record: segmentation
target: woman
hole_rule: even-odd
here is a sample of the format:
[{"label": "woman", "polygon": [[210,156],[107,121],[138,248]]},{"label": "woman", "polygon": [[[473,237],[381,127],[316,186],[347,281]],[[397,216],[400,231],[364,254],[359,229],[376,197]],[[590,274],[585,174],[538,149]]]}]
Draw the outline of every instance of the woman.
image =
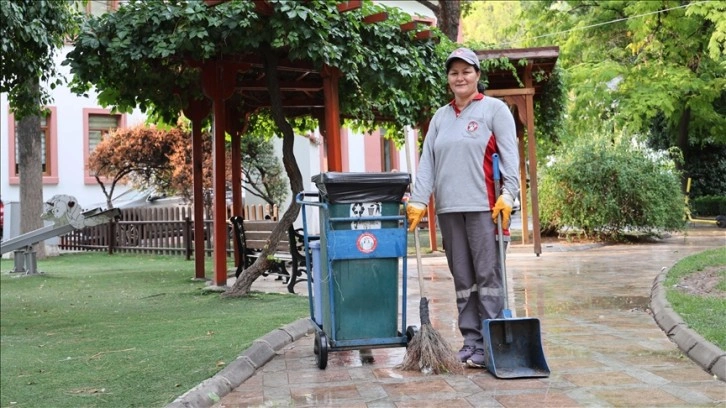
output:
[{"label": "woman", "polygon": [[[497,99],[484,96],[478,88],[480,73],[479,61],[472,49],[460,48],[450,54],[446,61],[448,84],[455,97],[451,102],[437,110],[432,119],[424,143],[415,185],[406,211],[411,231],[415,228],[425,214],[430,195],[434,194],[436,211],[443,240],[446,244],[447,261],[454,280],[458,313],[458,326],[465,342],[458,354],[459,359],[473,367],[485,367],[484,341],[482,333],[482,320],[500,318],[504,302],[496,238],[497,215],[502,214],[503,228],[508,228],[514,198],[519,194],[519,160],[514,119],[507,105]],[[494,189],[492,169],[492,156],[495,152],[499,154],[502,179],[502,192],[498,199]]]}]

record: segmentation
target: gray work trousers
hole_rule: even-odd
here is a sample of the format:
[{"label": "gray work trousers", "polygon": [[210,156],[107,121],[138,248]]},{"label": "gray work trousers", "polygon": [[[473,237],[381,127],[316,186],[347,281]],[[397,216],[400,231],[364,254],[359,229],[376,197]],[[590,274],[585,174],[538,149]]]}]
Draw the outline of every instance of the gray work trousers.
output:
[{"label": "gray work trousers", "polygon": [[448,265],[453,277],[458,311],[458,327],[464,339],[464,344],[483,349],[482,319],[500,318],[504,304],[501,267],[498,260],[499,254],[496,237],[496,227],[489,212],[462,212],[438,214],[439,224],[445,248]]}]

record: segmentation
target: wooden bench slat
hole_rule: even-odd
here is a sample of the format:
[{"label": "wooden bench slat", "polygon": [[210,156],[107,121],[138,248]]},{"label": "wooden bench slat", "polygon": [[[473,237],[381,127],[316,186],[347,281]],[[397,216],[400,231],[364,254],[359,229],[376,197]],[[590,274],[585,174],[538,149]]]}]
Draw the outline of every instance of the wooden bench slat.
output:
[{"label": "wooden bench slat", "polygon": [[[267,241],[272,233],[258,232],[253,231],[251,232],[245,231],[244,233],[246,242],[255,241]],[[287,237],[284,237],[278,242],[283,243],[288,243]]]},{"label": "wooden bench slat", "polygon": [[[246,239],[246,247],[249,249],[261,251],[267,244],[267,240],[258,240]],[[289,252],[289,244],[286,240],[285,242],[279,241],[276,252]]]},{"label": "wooden bench slat", "polygon": [[271,232],[276,226],[278,222],[272,221],[248,221],[244,220],[243,224],[245,228],[245,232],[256,231],[262,231]]}]

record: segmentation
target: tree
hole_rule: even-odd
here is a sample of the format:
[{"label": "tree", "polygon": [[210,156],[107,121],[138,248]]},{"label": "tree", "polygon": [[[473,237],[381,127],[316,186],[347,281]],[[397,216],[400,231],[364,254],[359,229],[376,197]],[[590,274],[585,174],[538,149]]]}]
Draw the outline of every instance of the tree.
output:
[{"label": "tree", "polygon": [[[191,200],[191,187],[193,180],[192,168],[191,135],[187,126],[183,124],[175,127],[162,126],[152,127],[141,125],[130,128],[117,129],[110,133],[98,144],[89,158],[89,170],[100,186],[106,198],[108,209],[113,207],[112,201],[115,188],[120,182],[127,182],[138,188],[152,188],[157,191],[169,194],[177,194]],[[262,137],[248,137],[243,140],[242,151],[243,172],[246,190],[272,204],[279,204],[283,202],[287,193],[283,174],[271,142]],[[211,136],[210,132],[203,132],[203,188],[210,188],[212,179]],[[231,171],[230,155],[227,155],[226,170]]]},{"label": "tree", "polygon": [[510,38],[507,33],[506,29],[512,22],[512,16],[516,16],[521,10],[520,2],[514,1],[477,1],[471,3],[471,7],[461,20],[461,25],[462,35],[465,42],[472,41],[492,45],[496,48],[510,48],[509,43]]},{"label": "tree", "polygon": [[443,33],[453,42],[458,42],[459,30],[460,17],[471,9],[472,2],[469,0],[441,0],[437,1],[429,0],[422,0],[419,2],[435,13],[437,20],[438,26]]},{"label": "tree", "polygon": [[[341,113],[345,118],[354,118],[372,129],[384,117],[399,131],[395,136],[401,140],[404,126],[421,124],[445,98],[445,78],[440,68],[453,45],[434,30],[437,40],[415,41],[413,32],[401,32],[401,25],[412,18],[399,10],[365,2],[362,9],[341,13],[337,9],[338,1],[293,2],[278,0],[268,0],[265,14],[256,12],[253,1],[229,1],[210,7],[198,1],[160,2],[132,1],[121,6],[116,13],[88,20],[66,61],[74,75],[74,90],[83,93],[93,84],[98,90],[100,103],[112,105],[122,111],[138,106],[144,111],[151,105],[165,118],[175,118],[190,100],[201,97],[200,69],[190,65],[189,61],[217,60],[242,55],[256,55],[262,62],[271,104],[268,114],[283,139],[283,163],[293,195],[303,190],[302,178],[293,154],[294,131],[283,109],[277,66],[281,55],[293,61],[300,60],[312,63],[319,70],[325,65],[337,68],[342,74],[339,86]],[[227,295],[245,295],[251,285],[269,266],[268,254],[264,254],[241,275]],[[293,201],[270,238],[269,249],[275,247],[299,213],[299,205]],[[374,24],[362,24],[362,18],[383,10],[388,12],[388,20]]]},{"label": "tree", "polygon": [[680,192],[678,174],[672,160],[641,145],[634,144],[630,136],[594,129],[584,137],[568,143],[567,148],[559,151],[551,162],[543,168],[540,187],[541,218],[544,230],[569,235],[574,233],[609,241],[622,241],[633,235],[658,236],[664,231],[680,231],[685,225],[683,196]]},{"label": "tree", "polygon": [[[42,227],[43,223],[39,215],[42,211],[43,200],[42,187],[42,157],[40,123],[40,116],[45,114],[44,108],[50,101],[49,93],[41,83],[46,83],[52,88],[60,82],[53,58],[54,52],[63,46],[64,42],[74,31],[77,26],[76,16],[71,2],[60,0],[39,1],[31,0],[19,0],[10,2],[3,2],[0,12],[0,68],[2,74],[0,81],[0,92],[7,92],[12,111],[18,124],[16,128],[20,185],[21,218],[20,223],[21,234]],[[44,245],[39,245],[36,252],[40,258],[45,255]]]},{"label": "tree", "polygon": [[[178,172],[172,158],[180,152],[185,151],[185,146],[189,144],[190,134],[178,128],[172,128],[168,130],[158,129],[141,125],[130,128],[117,129],[111,132],[98,144],[89,158],[89,170],[101,187],[107,201],[108,208],[113,208],[112,200],[114,189],[119,182],[128,181],[137,186],[149,187],[154,186],[159,192],[167,192],[175,190],[175,186],[184,185],[186,177]],[[105,182],[110,182],[108,189]]]},{"label": "tree", "polygon": [[669,146],[677,146],[683,152],[704,143],[726,144],[726,121],[725,108],[726,78],[724,74],[724,40],[726,36],[726,4],[722,2],[624,1],[617,2],[591,1],[523,2],[522,26],[528,37],[522,43],[532,46],[556,43],[560,45],[560,63],[569,74],[568,81],[572,95],[569,116],[573,135],[578,136],[599,123],[611,121],[617,130],[623,129],[645,135],[657,125],[664,134]]},{"label": "tree", "polygon": [[275,154],[271,141],[259,136],[249,135],[241,140],[242,158],[243,188],[251,194],[261,198],[271,205],[281,204],[287,196],[287,186],[285,176],[280,165],[279,159]]}]

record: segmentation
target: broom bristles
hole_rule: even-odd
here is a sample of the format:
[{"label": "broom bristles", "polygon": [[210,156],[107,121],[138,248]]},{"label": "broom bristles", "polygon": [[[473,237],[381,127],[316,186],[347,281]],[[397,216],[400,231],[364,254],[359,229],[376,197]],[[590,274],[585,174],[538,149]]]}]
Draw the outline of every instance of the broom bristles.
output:
[{"label": "broom bristles", "polygon": [[453,373],[457,374],[463,372],[463,367],[457,356],[443,336],[431,326],[428,316],[428,302],[426,298],[421,298],[420,311],[422,323],[420,330],[414,336],[408,345],[404,359],[401,365],[401,369],[408,371],[414,371],[419,370],[425,373],[441,374],[444,373]]},{"label": "broom bristles", "polygon": [[448,343],[431,325],[426,324],[421,326],[420,330],[412,339],[408,346],[401,368],[407,371],[413,371],[418,370],[432,374],[453,373],[457,374],[463,372],[463,367],[455,353],[450,347]]}]

